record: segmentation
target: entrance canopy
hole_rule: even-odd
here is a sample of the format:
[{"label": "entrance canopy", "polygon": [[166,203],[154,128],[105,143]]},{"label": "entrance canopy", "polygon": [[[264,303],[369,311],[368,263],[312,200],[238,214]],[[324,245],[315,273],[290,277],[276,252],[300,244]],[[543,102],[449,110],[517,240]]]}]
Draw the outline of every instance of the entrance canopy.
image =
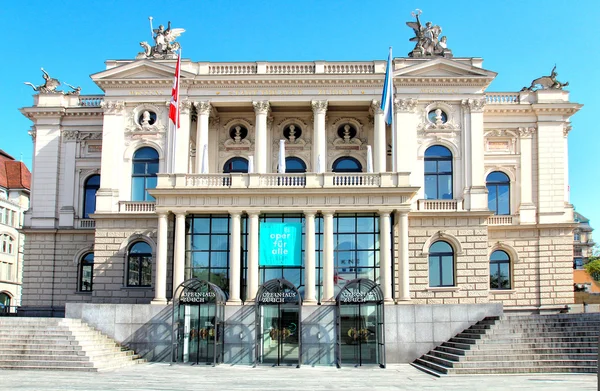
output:
[{"label": "entrance canopy", "polygon": [[223,305],[227,302],[227,298],[224,292],[216,285],[207,281],[197,279],[197,278],[193,278],[187,280],[180,284],[175,293],[175,300],[177,300],[179,304],[203,304],[207,303]]},{"label": "entrance canopy", "polygon": [[355,279],[348,282],[341,290],[336,298],[338,305],[349,304],[359,304],[363,303],[382,304],[384,299],[382,291],[378,284],[369,279]]},{"label": "entrance canopy", "polygon": [[261,286],[257,294],[255,301],[257,305],[272,304],[301,304],[301,297],[297,287],[286,279],[279,278],[277,279],[273,279],[266,282]]}]

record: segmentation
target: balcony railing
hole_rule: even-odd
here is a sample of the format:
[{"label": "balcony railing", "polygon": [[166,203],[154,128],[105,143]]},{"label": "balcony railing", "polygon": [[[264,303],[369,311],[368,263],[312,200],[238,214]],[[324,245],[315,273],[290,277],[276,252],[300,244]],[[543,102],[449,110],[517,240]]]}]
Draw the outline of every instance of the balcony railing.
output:
[{"label": "balcony railing", "polygon": [[434,211],[438,212],[451,211],[460,211],[464,210],[463,205],[463,200],[418,200],[417,205],[417,209],[420,211]]},{"label": "balcony railing", "polygon": [[81,229],[91,229],[95,228],[95,220],[93,219],[77,219],[75,224],[76,228]]},{"label": "balcony railing", "polygon": [[487,222],[488,226],[493,226],[510,225],[517,224],[517,216],[507,215],[496,215],[488,217]]},{"label": "balcony railing", "polygon": [[119,212],[124,213],[151,213],[155,212],[155,202],[147,202],[125,201],[119,201]]},{"label": "balcony railing", "polygon": [[488,92],[485,97],[486,99],[486,103],[491,104],[519,104],[520,102],[519,97],[519,93],[507,92]]},{"label": "balcony railing", "polygon": [[186,188],[219,189],[230,188],[322,188],[343,187],[358,188],[381,187],[410,187],[408,173],[399,173],[293,173],[280,174],[276,173],[254,174],[244,174],[240,173],[228,174],[158,174],[158,180],[157,189]]},{"label": "balcony railing", "polygon": [[104,98],[103,96],[80,96],[79,98],[78,105],[81,107],[100,107],[102,102],[103,102]]}]

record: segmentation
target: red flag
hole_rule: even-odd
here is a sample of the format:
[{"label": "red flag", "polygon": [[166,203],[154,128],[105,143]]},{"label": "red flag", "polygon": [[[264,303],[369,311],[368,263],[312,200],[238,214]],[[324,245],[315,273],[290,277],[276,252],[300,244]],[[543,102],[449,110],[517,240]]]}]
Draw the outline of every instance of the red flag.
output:
[{"label": "red flag", "polygon": [[172,94],[169,111],[169,118],[178,129],[180,127],[179,114],[179,81],[180,77],[181,57],[181,53],[179,53],[176,67],[174,81],[172,89]]}]

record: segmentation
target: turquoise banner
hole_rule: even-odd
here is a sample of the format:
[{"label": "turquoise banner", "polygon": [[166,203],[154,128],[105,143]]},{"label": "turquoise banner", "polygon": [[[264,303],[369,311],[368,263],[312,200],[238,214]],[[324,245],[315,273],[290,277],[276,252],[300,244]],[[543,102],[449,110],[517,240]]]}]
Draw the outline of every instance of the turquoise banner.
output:
[{"label": "turquoise banner", "polygon": [[272,223],[260,222],[260,251],[259,264],[262,266],[302,266],[301,252],[302,228],[302,223]]}]

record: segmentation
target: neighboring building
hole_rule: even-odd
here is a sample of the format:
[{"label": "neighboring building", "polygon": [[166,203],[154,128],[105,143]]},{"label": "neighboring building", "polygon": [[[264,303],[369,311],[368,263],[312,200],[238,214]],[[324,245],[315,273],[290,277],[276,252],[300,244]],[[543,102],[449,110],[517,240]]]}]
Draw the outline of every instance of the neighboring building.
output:
[{"label": "neighboring building", "polygon": [[[572,257],[573,210],[568,198],[567,147],[570,119],[580,108],[558,84],[547,89],[521,90],[523,75],[515,83],[515,92],[487,92],[497,73],[483,68],[482,58],[451,58],[446,51],[419,58],[425,47],[416,47],[412,57],[393,59],[394,127],[387,127],[380,104],[386,61],[216,63],[182,60],[179,130],[171,132],[168,109],[176,61],[170,59],[108,60],[105,70],[90,76],[105,94],[97,97],[42,92],[21,112],[32,120],[34,148],[32,208],[26,215],[26,256],[24,304],[32,314],[67,314],[95,322],[111,322],[119,304],[140,304],[138,320],[145,324],[172,300],[175,287],[193,277],[214,283],[207,297],[190,287],[175,305],[191,305],[225,296],[225,349],[241,349],[239,354],[225,354],[225,361],[282,359],[283,350],[272,350],[277,338],[287,339],[289,351],[297,352],[300,333],[304,349],[326,349],[303,362],[330,363],[343,356],[347,361],[381,362],[381,349],[386,346],[388,361],[412,360],[427,351],[432,343],[449,338],[468,321],[497,311],[556,312],[573,302]],[[193,359],[186,355],[220,316],[175,308],[183,361]],[[279,142],[285,140],[285,173],[280,173]],[[86,319],[83,308],[103,308],[101,314]],[[134,344],[143,332],[121,338]],[[301,307],[292,306],[299,294],[304,299]],[[338,352],[332,344],[347,339]],[[81,303],[118,305],[101,307],[86,306]],[[348,281],[364,279],[349,288]]]},{"label": "neighboring building", "polygon": [[574,242],[573,247],[573,269],[583,269],[583,266],[588,262],[588,258],[593,255],[593,250],[595,243],[592,238],[592,234],[593,228],[589,225],[589,220],[578,212],[574,212],[574,220],[577,224],[577,226],[574,230],[573,235]]},{"label": "neighboring building", "polygon": [[23,268],[23,254],[24,236],[21,231],[24,213],[29,207],[29,202],[31,175],[24,163],[18,161],[0,149],[0,312],[15,312],[17,307],[21,305],[21,288]]}]

